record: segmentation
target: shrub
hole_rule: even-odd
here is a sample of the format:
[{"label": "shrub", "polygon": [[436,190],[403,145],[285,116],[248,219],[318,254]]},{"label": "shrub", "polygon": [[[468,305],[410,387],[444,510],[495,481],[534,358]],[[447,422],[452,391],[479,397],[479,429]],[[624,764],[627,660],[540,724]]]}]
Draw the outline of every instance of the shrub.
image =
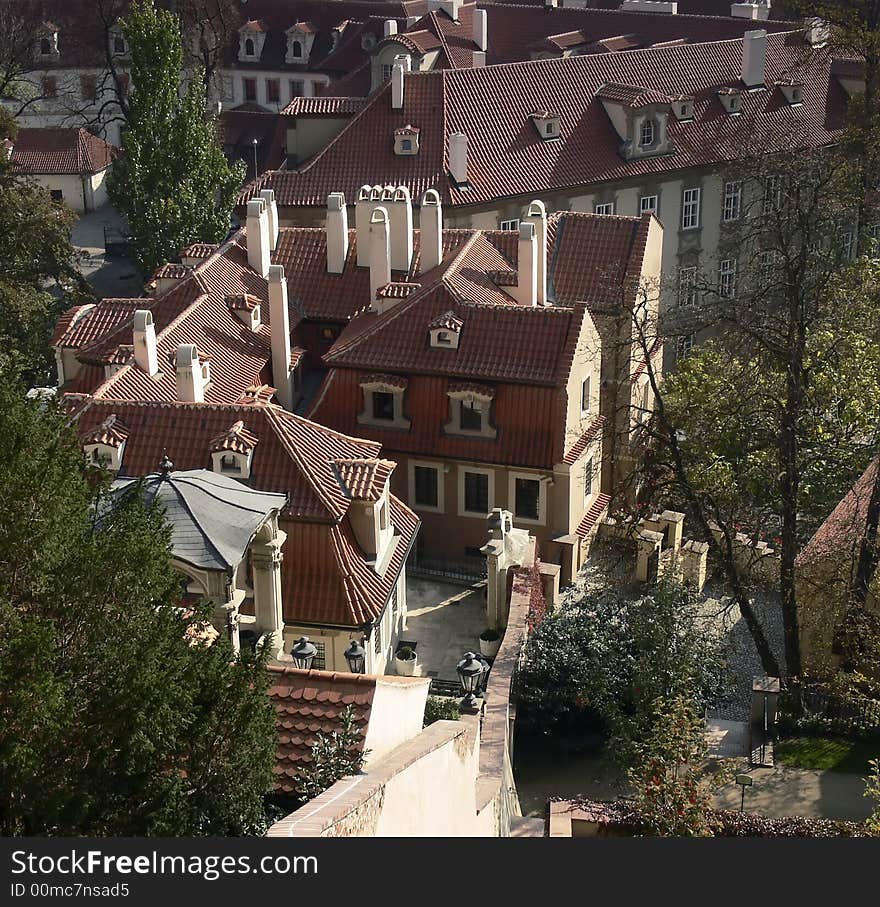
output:
[{"label": "shrub", "polygon": [[440,696],[428,696],[425,707],[424,719],[423,726],[425,727],[439,720],[459,720],[460,716],[460,711],[459,700],[450,697]]}]

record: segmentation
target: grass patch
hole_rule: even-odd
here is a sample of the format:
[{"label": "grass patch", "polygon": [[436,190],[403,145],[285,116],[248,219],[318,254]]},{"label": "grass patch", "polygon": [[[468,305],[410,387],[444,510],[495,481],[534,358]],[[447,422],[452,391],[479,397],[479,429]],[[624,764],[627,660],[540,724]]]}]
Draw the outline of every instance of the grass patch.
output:
[{"label": "grass patch", "polygon": [[816,770],[821,770],[868,775],[868,760],[880,757],[880,743],[825,737],[793,737],[779,740],[774,747],[775,758],[787,767]]}]

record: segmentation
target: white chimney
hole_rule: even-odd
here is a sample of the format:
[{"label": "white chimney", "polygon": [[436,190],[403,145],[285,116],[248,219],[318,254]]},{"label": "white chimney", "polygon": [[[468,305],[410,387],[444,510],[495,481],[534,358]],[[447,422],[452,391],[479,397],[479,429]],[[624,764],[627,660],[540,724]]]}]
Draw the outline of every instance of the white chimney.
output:
[{"label": "white chimney", "polygon": [[391,270],[408,271],[412,262],[413,252],[413,215],[411,199],[408,187],[400,186],[395,189],[388,205],[391,259]]},{"label": "white chimney", "polygon": [[523,221],[534,226],[536,238],[536,299],[537,305],[548,305],[547,294],[547,215],[544,203],[539,200],[535,200],[530,203]]},{"label": "white chimney", "polygon": [[277,205],[274,190],[270,189],[263,189],[260,193],[260,197],[264,200],[266,207],[268,226],[269,243],[270,251],[276,250],[278,242],[279,230],[279,221]]},{"label": "white chimney", "polygon": [[388,19],[384,21],[383,28],[383,34],[385,38],[396,35],[398,32],[398,28],[397,21],[393,19]]},{"label": "white chimney", "polygon": [[485,9],[476,9],[473,14],[473,41],[479,50],[483,51],[487,51],[487,13]]},{"label": "white chimney", "polygon": [[558,0],[544,0],[544,6],[547,8],[556,8],[558,5]]},{"label": "white chimney", "polygon": [[453,21],[458,21],[459,17],[459,11],[461,4],[461,0],[439,0],[436,5],[429,3],[429,8],[438,8],[446,12]]},{"label": "white chimney", "polygon": [[420,214],[420,272],[424,273],[439,265],[443,257],[443,235],[442,208],[439,195],[436,190],[427,190],[421,201]]},{"label": "white chimney", "polygon": [[677,14],[677,2],[666,2],[666,0],[623,0],[619,9],[622,11],[667,14]]},{"label": "white chimney", "polygon": [[153,376],[159,372],[158,364],[157,341],[152,313],[148,310],[136,310],[134,314],[133,336],[134,356],[136,365],[148,375]]},{"label": "white chimney", "polygon": [[537,303],[537,281],[538,261],[536,231],[533,223],[522,222],[519,229],[518,252],[518,278],[516,286],[510,288],[511,294],[522,305],[535,307]]},{"label": "white chimney", "polygon": [[370,217],[369,234],[369,273],[370,297],[371,305],[375,304],[377,290],[391,282],[391,270],[389,236],[389,222],[387,209],[379,205],[373,211]]},{"label": "white chimney", "polygon": [[397,62],[395,57],[395,62],[392,67],[391,85],[392,93],[392,109],[397,110],[402,110],[404,106],[404,74],[405,70],[402,63]]},{"label": "white chimney", "polygon": [[327,252],[327,271],[332,274],[340,274],[344,272],[348,251],[348,225],[347,210],[344,193],[334,192],[328,195],[327,202],[326,238]]},{"label": "white chimney", "polygon": [[248,265],[263,278],[267,277],[270,259],[269,223],[265,199],[259,198],[249,200],[247,205],[246,232]]},{"label": "white chimney", "polygon": [[292,409],[292,399],[290,375],[291,349],[287,283],[283,266],[273,264],[269,269],[268,277],[269,309],[271,324],[271,348],[273,379],[278,401],[283,408],[289,411]]},{"label": "white chimney", "polygon": [[468,182],[468,138],[464,133],[454,132],[449,135],[448,144],[448,164],[453,180],[460,185]]},{"label": "white chimney", "polygon": [[764,73],[767,49],[767,32],[763,30],[754,30],[745,33],[743,37],[743,50],[741,78],[743,82],[748,88],[763,87],[765,78]]},{"label": "white chimney", "polygon": [[182,343],[178,347],[176,358],[176,385],[177,399],[182,402],[191,402],[200,403],[204,402],[204,385],[202,370],[197,351],[195,345]]},{"label": "white chimney", "polygon": [[486,66],[486,51],[473,51],[472,56],[472,68],[480,68]]},{"label": "white chimney", "polygon": [[747,3],[733,3],[730,8],[730,16],[736,18],[742,18],[754,20],[765,20],[769,18],[770,9],[769,4],[759,3]]},{"label": "white chimney", "polygon": [[355,218],[357,266],[367,266],[369,262],[369,250],[367,238],[369,230],[369,224],[370,216],[375,205],[371,200],[373,187],[364,184],[359,190],[355,206]]}]

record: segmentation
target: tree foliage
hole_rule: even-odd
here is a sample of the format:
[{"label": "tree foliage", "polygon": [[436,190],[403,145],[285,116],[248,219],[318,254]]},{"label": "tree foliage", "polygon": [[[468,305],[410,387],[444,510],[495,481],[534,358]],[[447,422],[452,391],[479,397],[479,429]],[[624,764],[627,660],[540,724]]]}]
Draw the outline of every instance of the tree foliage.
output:
[{"label": "tree foliage", "polygon": [[244,176],[241,165],[229,166],[218,142],[217,116],[207,110],[205,85],[198,65],[184,86],[182,76],[183,54],[179,22],[174,15],[144,0],[133,4],[122,26],[130,50],[133,91],[128,102],[128,127],[122,139],[124,153],[108,181],[108,190],[115,205],[126,215],[134,242],[136,261],[144,274],[150,274],[159,264],[175,259],[181,250],[193,241],[220,242],[228,232],[236,194]]},{"label": "tree foliage", "polygon": [[349,705],[344,708],[339,716],[340,729],[327,734],[319,732],[312,748],[312,760],[300,770],[297,780],[296,792],[306,801],[315,798],[342,778],[359,773],[369,751],[361,749],[361,730],[357,727],[353,706]]},{"label": "tree foliage", "polygon": [[269,679],[261,657],[245,653],[236,658],[225,639],[208,646],[186,632],[208,618],[202,607],[186,612],[179,608],[180,579],[169,562],[169,531],[162,514],[135,495],[96,525],[94,508],[103,490],[100,474],[87,465],[63,416],[26,400],[8,370],[0,383],[0,429],[8,445],[0,470],[0,642],[0,832],[7,835],[242,835],[263,829],[263,796],[272,786],[275,749],[274,713],[267,695]]}]

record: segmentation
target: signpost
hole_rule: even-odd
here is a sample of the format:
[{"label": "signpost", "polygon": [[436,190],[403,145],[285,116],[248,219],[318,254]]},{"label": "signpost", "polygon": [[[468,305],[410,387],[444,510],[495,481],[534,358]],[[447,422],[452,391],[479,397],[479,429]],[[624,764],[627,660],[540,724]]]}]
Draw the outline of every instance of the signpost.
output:
[{"label": "signpost", "polygon": [[752,777],[746,774],[738,774],[735,779],[736,783],[741,786],[741,805],[740,812],[742,815],[744,808],[744,800],[746,787],[749,787],[753,785],[753,781]]}]

